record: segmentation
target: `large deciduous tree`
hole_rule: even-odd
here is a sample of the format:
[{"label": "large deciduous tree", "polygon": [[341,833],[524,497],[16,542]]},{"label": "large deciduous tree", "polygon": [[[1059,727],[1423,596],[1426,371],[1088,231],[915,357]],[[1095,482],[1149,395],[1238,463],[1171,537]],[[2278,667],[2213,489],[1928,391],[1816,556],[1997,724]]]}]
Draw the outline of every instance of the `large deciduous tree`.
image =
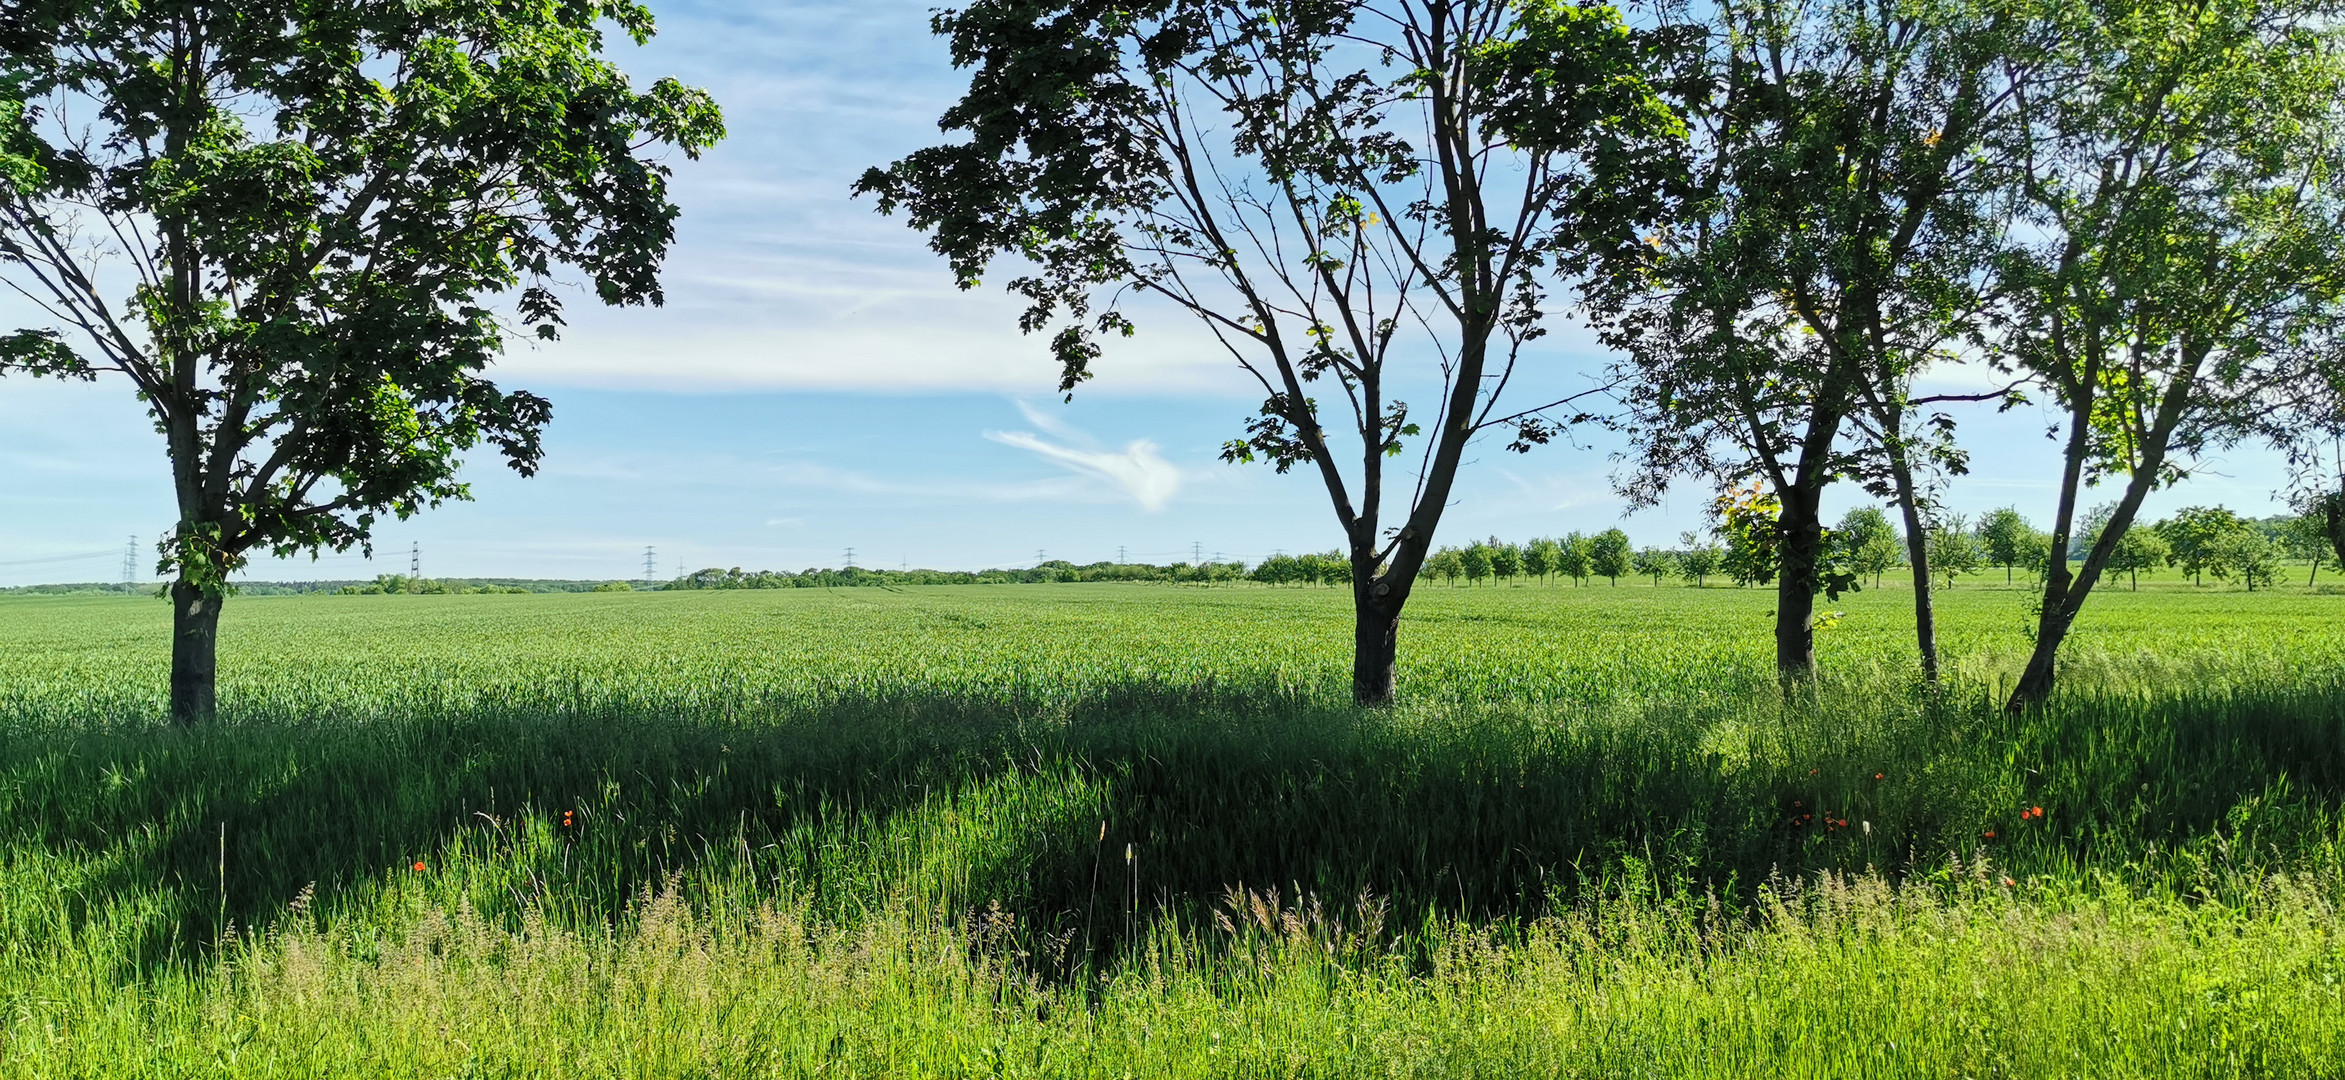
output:
[{"label": "large deciduous tree", "polygon": [[471,0],[147,0],[21,0],[0,12],[0,278],[52,322],[0,339],[0,371],[119,375],[131,385],[165,439],[178,518],[161,551],[175,616],[170,711],[183,723],[212,714],[218,617],[232,575],[256,548],[282,555],[366,545],[376,521],[468,495],[457,474],[463,454],[485,442],[525,476],[537,468],[548,402],[491,384],[483,372],[515,330],[551,338],[562,321],[555,274],[576,271],[606,304],[659,303],[658,270],[675,222],[659,148],[695,153],[722,135],[719,112],[705,94],[665,79],[640,92],[601,54],[607,25],[641,42],[654,28],[647,9],[627,0],[502,5]]},{"label": "large deciduous tree", "polygon": [[[1776,664],[1787,677],[1814,671],[1814,597],[1854,582],[1832,559],[1820,506],[1830,484],[1860,476],[1903,508],[1916,578],[1917,628],[1925,673],[1936,676],[1923,496],[1915,478],[1937,429],[1915,423],[1914,376],[1976,335],[2001,219],[1993,200],[1998,184],[1983,147],[2017,102],[2015,87],[2030,76],[2039,28],[2025,0],[1756,0],[1686,7],[1704,26],[1707,42],[1687,79],[1694,193],[1656,222],[1645,255],[1596,278],[1590,306],[1601,314],[1607,341],[1623,353],[1624,425],[1635,444],[1621,487],[1636,504],[1655,504],[1676,477],[1702,475],[1724,490],[1758,478],[1778,503]],[[1879,463],[1843,440],[1848,425],[1861,419]]]},{"label": "large deciduous tree", "polygon": [[[1316,473],[1346,538],[1355,604],[1354,697],[1367,704],[1392,698],[1398,619],[1428,556],[1470,441],[1500,431],[1520,450],[1551,439],[1568,404],[1507,396],[1549,314],[1548,281],[1598,252],[1634,245],[1637,208],[1605,193],[1657,193],[1666,181],[1649,175],[1681,127],[1644,78],[1655,43],[1606,6],[1537,0],[979,0],[933,20],[972,82],[940,126],[957,138],[866,174],[857,187],[926,232],[966,288],[999,260],[1013,267],[1009,288],[1028,303],[1021,328],[1050,334],[1066,393],[1090,376],[1101,336],[1133,332],[1129,295],[1146,293],[1196,318],[1261,386],[1267,400],[1224,456]],[[1414,414],[1400,395],[1434,394],[1433,408]]]},{"label": "large deciduous tree", "polygon": [[2029,661],[2007,704],[2014,711],[2042,701],[2054,691],[2058,650],[2151,490],[2186,476],[2198,455],[2259,431],[2276,390],[2296,385],[2332,355],[2331,329],[2345,275],[2345,205],[2334,192],[2344,160],[2338,106],[2345,84],[2334,30],[2338,6],[2328,0],[2088,0],[2065,8],[2059,63],[2028,103],[2021,157],[2030,243],[2015,245],[2006,266],[2004,346],[2013,361],[2045,387],[2060,410],[2059,498],[2050,548],[2067,552],[2084,487],[2103,478],[2122,478],[2124,489],[2078,569],[2050,560]]}]

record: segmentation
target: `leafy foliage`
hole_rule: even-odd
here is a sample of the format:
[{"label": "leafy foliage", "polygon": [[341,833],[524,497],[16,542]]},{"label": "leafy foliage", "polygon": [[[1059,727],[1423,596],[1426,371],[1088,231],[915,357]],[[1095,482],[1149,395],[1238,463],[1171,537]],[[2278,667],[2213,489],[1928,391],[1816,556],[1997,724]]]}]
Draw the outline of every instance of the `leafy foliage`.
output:
[{"label": "leafy foliage", "polygon": [[[1018,267],[1007,287],[1026,303],[1021,329],[1050,334],[1064,393],[1090,378],[1104,338],[1136,332],[1124,298],[1148,294],[1195,318],[1261,386],[1265,403],[1222,456],[1314,472],[1326,490],[1362,588],[1355,591],[1363,642],[1391,642],[1411,585],[1427,561],[1468,442],[1486,432],[1506,433],[1517,451],[1548,442],[1571,420],[1571,397],[1511,411],[1499,405],[1530,344],[1546,333],[1548,275],[1633,243],[1633,210],[1617,193],[1647,191],[1681,125],[1646,81],[1656,42],[1608,6],[1539,0],[1511,3],[1152,0],[1134,5],[1072,0],[978,0],[932,21],[972,80],[940,125],[957,138],[866,173],[855,187],[888,213],[903,211],[968,289],[999,262]],[[1422,427],[1395,392],[1410,377],[1439,390],[1439,417]],[[1390,696],[1390,656],[1361,654],[1361,700]],[[1412,484],[1386,475],[1421,436]]]}]

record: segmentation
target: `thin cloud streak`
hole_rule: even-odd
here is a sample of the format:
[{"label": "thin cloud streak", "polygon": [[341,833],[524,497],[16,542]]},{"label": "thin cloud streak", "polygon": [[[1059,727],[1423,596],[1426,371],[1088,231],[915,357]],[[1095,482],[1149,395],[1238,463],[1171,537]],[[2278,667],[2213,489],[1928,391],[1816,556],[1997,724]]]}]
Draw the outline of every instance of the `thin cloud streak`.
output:
[{"label": "thin cloud streak", "polygon": [[1029,451],[1077,474],[1108,483],[1150,513],[1161,511],[1179,490],[1182,479],[1180,470],[1162,457],[1155,443],[1145,439],[1133,441],[1121,451],[1087,450],[1051,443],[1030,432],[985,432],[988,440]]}]

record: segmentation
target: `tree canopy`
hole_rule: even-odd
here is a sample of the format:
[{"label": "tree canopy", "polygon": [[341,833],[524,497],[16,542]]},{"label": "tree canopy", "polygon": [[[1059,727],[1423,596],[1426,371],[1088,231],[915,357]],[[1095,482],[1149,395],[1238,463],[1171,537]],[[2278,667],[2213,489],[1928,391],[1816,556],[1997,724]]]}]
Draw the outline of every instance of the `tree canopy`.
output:
[{"label": "tree canopy", "polygon": [[513,333],[553,338],[563,322],[558,275],[575,271],[604,304],[660,303],[659,265],[674,233],[662,148],[696,154],[723,134],[718,110],[706,94],[666,79],[640,91],[602,55],[605,23],[640,42],[654,31],[649,11],[630,0],[503,6],[445,0],[104,2],[100,0],[30,0],[0,14],[0,277],[51,322],[0,338],[0,371],[118,375],[129,383],[167,441],[178,521],[162,546],[162,572],[176,576],[175,713],[187,719],[211,712],[211,631],[228,578],[256,547],[281,555],[366,545],[377,521],[469,495],[457,474],[464,454],[485,443],[525,476],[536,469],[551,407],[536,394],[499,389],[483,373]]},{"label": "tree canopy", "polygon": [[[1655,192],[1669,180],[1664,149],[1682,129],[1646,78],[1663,40],[1632,29],[1613,7],[1546,0],[1269,0],[1239,5],[1213,0],[978,0],[933,19],[971,83],[940,124],[956,138],[867,173],[855,187],[926,234],[964,288],[1007,261],[1027,332],[1048,332],[1065,393],[1091,378],[1105,338],[1137,332],[1136,296],[1154,297],[1197,321],[1261,387],[1265,402],[1224,457],[1313,472],[1324,488],[1354,566],[1356,695],[1364,703],[1390,699],[1398,615],[1427,557],[1469,441],[1498,432],[1520,450],[1549,441],[1569,419],[1569,399],[1519,405],[1505,394],[1548,321],[1550,280],[1607,250],[1634,246],[1638,206],[1620,192]],[[1438,394],[1423,426],[1398,394],[1413,383]],[[1387,462],[1412,457],[1414,475],[1387,477]]]}]

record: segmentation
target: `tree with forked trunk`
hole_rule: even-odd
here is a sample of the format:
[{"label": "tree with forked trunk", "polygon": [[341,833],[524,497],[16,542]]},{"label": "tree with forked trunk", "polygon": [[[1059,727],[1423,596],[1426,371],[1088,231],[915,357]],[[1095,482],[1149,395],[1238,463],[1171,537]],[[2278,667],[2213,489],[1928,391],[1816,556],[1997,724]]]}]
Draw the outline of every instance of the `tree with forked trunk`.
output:
[{"label": "tree with forked trunk", "polygon": [[[2345,156],[2337,103],[2345,90],[2334,3],[2290,0],[2095,0],[2066,9],[2061,56],[2016,145],[2032,242],[2014,246],[2005,260],[2004,348],[2013,362],[2045,388],[2061,410],[2059,498],[2030,658],[2006,705],[2015,712],[2046,700],[2054,690],[2060,649],[2151,490],[2188,476],[2197,457],[2266,429],[2278,400],[2334,362],[2336,306],[2345,294],[2345,204],[2334,191]],[[2084,486],[2117,477],[2125,486],[2080,565],[2072,572],[2066,560]]]},{"label": "tree with forked trunk", "polygon": [[[1528,363],[1524,349],[1545,332],[1549,278],[1636,243],[1634,192],[1649,198],[1669,186],[1667,146],[1681,127],[1643,77],[1662,41],[1631,30],[1613,8],[1545,0],[981,0],[933,20],[972,83],[940,125],[966,139],[918,151],[858,182],[884,212],[905,211],[968,288],[998,259],[1019,267],[1008,287],[1029,303],[1021,328],[1049,332],[1067,394],[1090,375],[1100,336],[1133,333],[1126,297],[1146,293],[1197,319],[1262,387],[1266,402],[1223,456],[1317,474],[1345,537],[1355,604],[1354,697],[1364,704],[1391,700],[1399,619],[1432,545],[1470,441],[1498,431],[1519,451],[1552,439],[1573,399],[1519,403],[1505,393]],[[1437,395],[1422,428],[1402,393]]]},{"label": "tree with forked trunk", "polygon": [[[231,577],[257,548],[281,556],[366,545],[376,522],[468,495],[457,474],[464,453],[486,442],[524,475],[534,472],[551,408],[540,397],[501,390],[482,376],[514,325],[550,338],[562,320],[552,275],[565,266],[581,272],[606,304],[659,302],[656,271],[674,232],[663,167],[645,153],[667,145],[693,153],[722,135],[719,115],[706,95],[666,79],[643,93],[599,54],[605,20],[640,41],[652,32],[650,13],[631,0],[507,6],[460,0],[150,0],[28,0],[0,8],[0,280],[54,322],[0,337],[0,372],[123,377],[162,433],[172,470],[178,521],[160,547],[174,610],[171,716],[184,723],[213,715],[218,622]],[[510,314],[491,309],[492,297],[518,291]]]},{"label": "tree with forked trunk", "polygon": [[[1618,421],[1634,444],[1621,486],[1634,504],[1653,505],[1679,476],[1702,476],[1727,492],[1758,480],[1775,503],[1776,666],[1789,679],[1813,674],[1815,597],[1855,585],[1855,575],[1835,555],[1820,509],[1830,485],[1855,476],[1902,506],[1916,572],[1917,630],[1926,675],[1936,677],[1920,469],[1932,429],[1914,430],[1912,384],[1919,371],[1977,337],[1991,277],[1985,272],[2002,224],[1988,142],[2017,106],[2043,44],[2031,0],[1929,0],[1894,5],[1863,0],[1757,0],[1673,9],[1702,29],[1705,43],[1676,85],[1688,88],[1692,193],[1655,221],[1648,252],[1595,277],[1590,302],[1616,350],[1625,407]],[[1844,441],[1851,423],[1863,428],[1874,451]]]}]

